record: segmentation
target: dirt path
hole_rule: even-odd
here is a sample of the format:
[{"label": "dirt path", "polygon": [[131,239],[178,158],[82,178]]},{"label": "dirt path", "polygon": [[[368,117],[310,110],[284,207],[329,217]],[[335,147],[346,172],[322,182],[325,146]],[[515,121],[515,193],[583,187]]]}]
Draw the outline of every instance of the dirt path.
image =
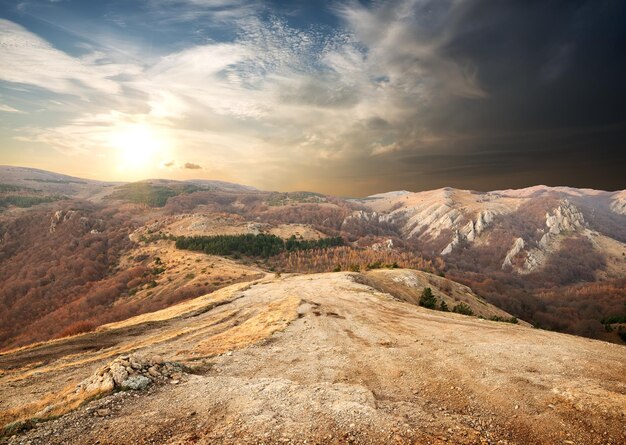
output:
[{"label": "dirt path", "polygon": [[[186,374],[178,383],[154,387],[143,393],[120,393],[95,401],[71,414],[9,439],[9,443],[72,444],[312,443],[597,444],[626,444],[626,348],[617,345],[459,315],[430,311],[399,301],[364,284],[356,283],[353,274],[337,273],[261,280],[248,288],[239,288],[229,302],[193,317],[176,319],[166,325],[140,325],[146,332],[133,340],[146,342],[141,351],[196,366],[199,374]],[[78,365],[21,381],[19,391],[2,389],[5,403],[14,403],[20,392],[36,391],[45,384],[48,389],[92,372],[94,365]],[[237,345],[214,356],[217,343]],[[175,329],[180,335],[167,337]]]}]

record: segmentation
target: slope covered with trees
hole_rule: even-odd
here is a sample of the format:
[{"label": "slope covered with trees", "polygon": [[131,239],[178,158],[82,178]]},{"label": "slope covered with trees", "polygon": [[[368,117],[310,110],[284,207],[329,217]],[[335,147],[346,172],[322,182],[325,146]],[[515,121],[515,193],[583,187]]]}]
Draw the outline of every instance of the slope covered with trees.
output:
[{"label": "slope covered with trees", "polygon": [[293,236],[286,240],[271,234],[244,234],[242,235],[229,235],[180,237],[176,238],[176,248],[183,249],[201,251],[207,254],[226,256],[224,255],[244,256],[268,258],[284,251],[290,252],[315,249],[321,249],[344,245],[342,237],[332,237],[315,240],[300,240]]}]

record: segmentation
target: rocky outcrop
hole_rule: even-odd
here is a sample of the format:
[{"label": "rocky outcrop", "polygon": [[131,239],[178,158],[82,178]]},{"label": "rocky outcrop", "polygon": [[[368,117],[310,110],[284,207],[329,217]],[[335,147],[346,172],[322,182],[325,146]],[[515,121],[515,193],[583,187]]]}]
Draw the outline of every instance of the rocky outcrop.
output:
[{"label": "rocky outcrop", "polygon": [[174,362],[165,362],[159,355],[148,358],[135,354],[121,356],[110,363],[100,368],[91,376],[77,385],[76,393],[107,393],[115,389],[130,390],[141,390],[157,381],[163,381],[169,378],[178,380],[182,377],[183,369],[181,365]]},{"label": "rocky outcrop", "polygon": [[74,210],[62,211],[64,210],[59,210],[54,212],[51,218],[50,223],[49,232],[54,233],[58,225],[62,223],[70,220],[76,216],[78,212]]},{"label": "rocky outcrop", "polygon": [[546,212],[546,219],[544,233],[538,243],[536,248],[530,249],[527,253],[526,259],[520,273],[529,273],[541,267],[550,255],[558,250],[559,243],[563,236],[569,233],[576,232],[580,232],[586,229],[587,225],[581,212],[569,200],[564,199],[559,205],[550,212]]},{"label": "rocky outcrop", "polygon": [[344,226],[352,221],[358,221],[377,222],[381,221],[380,215],[376,212],[370,212],[362,210],[353,211],[352,214],[343,219],[342,226]]},{"label": "rocky outcrop", "polygon": [[514,242],[511,248],[507,253],[502,265],[502,269],[512,266],[512,259],[524,248],[525,244],[523,238],[517,238]]},{"label": "rocky outcrop", "polygon": [[442,250],[441,255],[446,255],[452,252],[453,248],[462,240],[465,240],[469,242],[474,242],[477,237],[481,235],[493,220],[495,214],[490,211],[482,211],[477,216],[476,221],[471,220],[460,229],[455,231],[452,241]]},{"label": "rocky outcrop", "polygon": [[624,191],[617,193],[617,196],[611,201],[610,205],[610,209],[614,212],[622,215],[626,215],[626,191]]},{"label": "rocky outcrop", "polygon": [[541,239],[539,243],[542,247],[548,245],[553,238],[565,232],[571,232],[581,230],[585,228],[585,222],[582,213],[566,199],[557,207],[553,211],[546,214],[546,232]]},{"label": "rocky outcrop", "polygon": [[452,252],[453,248],[460,242],[461,238],[460,231],[456,230],[453,237],[451,242],[442,250],[441,255],[446,255]]},{"label": "rocky outcrop", "polygon": [[104,221],[100,219],[91,219],[84,216],[80,216],[80,212],[76,210],[58,210],[53,213],[50,219],[49,233],[55,233],[59,225],[71,221],[77,220],[77,226],[82,233],[87,233],[96,234],[101,233],[104,229]]},{"label": "rocky outcrop", "polygon": [[435,239],[443,230],[448,229],[454,230],[460,221],[464,219],[463,214],[458,209],[454,208],[444,203],[431,205],[419,210],[410,217],[407,222],[406,227],[411,229],[406,237],[411,238],[417,235],[421,236],[428,235]]},{"label": "rocky outcrop", "polygon": [[386,241],[373,244],[371,247],[372,250],[377,251],[389,251],[393,250],[394,246],[393,240],[391,239],[387,239]]}]

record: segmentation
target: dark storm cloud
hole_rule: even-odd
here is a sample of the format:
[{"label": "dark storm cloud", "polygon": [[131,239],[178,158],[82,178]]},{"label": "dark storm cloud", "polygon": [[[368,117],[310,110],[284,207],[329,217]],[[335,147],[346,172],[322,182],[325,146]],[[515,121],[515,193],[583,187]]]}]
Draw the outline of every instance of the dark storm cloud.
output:
[{"label": "dark storm cloud", "polygon": [[[484,188],[506,187],[502,172],[525,174],[529,183],[558,183],[566,179],[570,185],[610,188],[625,188],[626,143],[626,3],[619,1],[469,1],[459,8],[448,28],[450,35],[441,52],[458,62],[471,64],[476,69],[476,82],[486,93],[481,99],[448,98],[438,101],[425,118],[429,129],[443,136],[432,156],[427,153],[435,147],[403,156],[403,162],[416,165],[430,164],[450,184],[479,185]],[[469,171],[481,181],[472,180],[465,174]],[[552,170],[541,168],[549,164]]]}]

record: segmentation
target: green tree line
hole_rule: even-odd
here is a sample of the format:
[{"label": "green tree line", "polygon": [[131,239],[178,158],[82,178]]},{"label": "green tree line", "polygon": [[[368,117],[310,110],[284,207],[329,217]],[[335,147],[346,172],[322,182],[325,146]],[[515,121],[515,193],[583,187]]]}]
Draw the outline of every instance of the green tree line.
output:
[{"label": "green tree line", "polygon": [[291,252],[300,250],[321,249],[345,245],[342,237],[332,237],[315,240],[303,240],[297,239],[293,236],[285,241],[281,238],[271,234],[245,234],[240,235],[195,236],[189,237],[182,236],[176,238],[176,248],[181,249],[199,251],[209,254],[225,256],[234,255],[269,258],[285,251]]}]

